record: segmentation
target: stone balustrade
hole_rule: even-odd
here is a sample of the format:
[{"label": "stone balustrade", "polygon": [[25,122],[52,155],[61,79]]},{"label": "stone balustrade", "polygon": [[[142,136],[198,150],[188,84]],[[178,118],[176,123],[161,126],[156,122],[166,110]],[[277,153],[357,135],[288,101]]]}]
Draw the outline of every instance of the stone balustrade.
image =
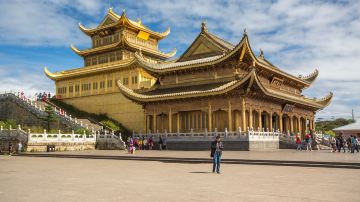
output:
[{"label": "stone balustrade", "polygon": [[[37,114],[42,117],[46,117],[45,107],[41,106],[38,105],[36,101],[32,100],[29,99],[24,96],[19,95],[21,94],[16,95],[15,93],[11,92],[6,92],[2,94],[0,94],[0,100],[2,99],[9,98],[15,101],[16,101],[27,109],[28,111],[33,112]],[[54,114],[61,120],[76,128],[85,128],[87,127],[83,126],[81,122],[77,121],[77,119],[68,114],[61,109],[59,109],[55,107],[53,107],[54,110]]]}]

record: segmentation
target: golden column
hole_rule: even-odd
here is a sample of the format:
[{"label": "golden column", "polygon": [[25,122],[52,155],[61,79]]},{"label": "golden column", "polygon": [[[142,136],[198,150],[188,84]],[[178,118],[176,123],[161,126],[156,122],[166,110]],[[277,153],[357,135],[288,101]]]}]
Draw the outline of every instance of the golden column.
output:
[{"label": "golden column", "polygon": [[252,107],[250,104],[249,113],[249,127],[252,128],[253,128],[253,116]]},{"label": "golden column", "polygon": [[79,96],[82,96],[82,81],[80,79],[79,88]]},{"label": "golden column", "polygon": [[154,110],[153,117],[153,131],[154,129],[153,133],[156,133],[157,132],[156,128],[157,122],[156,124],[157,120],[157,117],[155,112]]},{"label": "golden column", "polygon": [[259,125],[258,123],[260,130],[262,130],[262,114],[261,107],[258,112],[258,121]]},{"label": "golden column", "polygon": [[212,130],[212,112],[211,105],[209,102],[208,116],[208,129],[210,133]]},{"label": "golden column", "polygon": [[232,112],[230,100],[228,102],[228,131],[233,131],[232,124]]},{"label": "golden column", "polygon": [[241,106],[242,114],[242,130],[244,131],[248,130],[246,128],[246,113],[245,104],[245,100],[243,97],[242,102],[242,108]]},{"label": "golden column", "polygon": [[145,129],[144,127],[145,135],[148,131],[148,115],[145,109],[144,111],[144,116],[145,114],[144,118],[145,116],[145,122],[144,120]]},{"label": "golden column", "polygon": [[280,132],[283,132],[283,117],[282,119],[283,114],[281,111],[279,114],[279,128]]},{"label": "golden column", "polygon": [[168,118],[169,128],[168,126],[169,130],[169,133],[173,132],[172,131],[172,111],[170,107],[169,109],[169,113]]},{"label": "golden column", "polygon": [[181,113],[177,112],[177,131],[179,134],[180,130],[180,114]]},{"label": "golden column", "polygon": [[301,118],[302,117],[298,116],[298,130],[300,134],[300,136],[302,136],[301,132],[302,132],[301,128],[302,130],[301,123]]},{"label": "golden column", "polygon": [[293,121],[293,117],[291,114],[290,119],[290,132],[295,132],[294,129]]},{"label": "golden column", "polygon": [[272,120],[273,122],[272,118],[273,112],[269,112],[269,131],[272,131],[273,126],[272,125]]}]

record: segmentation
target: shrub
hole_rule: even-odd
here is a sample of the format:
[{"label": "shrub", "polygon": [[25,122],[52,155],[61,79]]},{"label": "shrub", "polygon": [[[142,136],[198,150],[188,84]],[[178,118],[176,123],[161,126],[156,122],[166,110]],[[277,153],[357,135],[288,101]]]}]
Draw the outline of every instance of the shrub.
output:
[{"label": "shrub", "polygon": [[101,122],[101,123],[110,128],[114,131],[116,131],[120,130],[120,127],[115,124],[115,123],[110,120],[104,120],[102,121]]},{"label": "shrub", "polygon": [[85,131],[85,134],[89,135],[90,133],[91,135],[91,131],[83,128],[80,128],[76,130],[75,129],[74,133],[77,134],[83,135]]}]

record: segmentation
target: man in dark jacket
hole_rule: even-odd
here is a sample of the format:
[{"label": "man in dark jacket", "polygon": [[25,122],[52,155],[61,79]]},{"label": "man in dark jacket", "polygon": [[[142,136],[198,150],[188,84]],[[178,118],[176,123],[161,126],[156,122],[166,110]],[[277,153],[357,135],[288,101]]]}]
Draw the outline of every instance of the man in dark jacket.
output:
[{"label": "man in dark jacket", "polygon": [[215,171],[215,167],[217,173],[220,174],[220,166],[222,153],[223,147],[223,143],[221,141],[220,136],[217,136],[215,142],[214,140],[211,144],[211,156],[213,159],[213,174]]}]

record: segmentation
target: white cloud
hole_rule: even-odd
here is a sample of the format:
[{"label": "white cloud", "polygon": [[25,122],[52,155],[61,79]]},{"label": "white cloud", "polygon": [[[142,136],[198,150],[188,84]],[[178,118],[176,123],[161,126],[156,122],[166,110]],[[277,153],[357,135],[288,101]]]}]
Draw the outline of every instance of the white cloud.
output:
[{"label": "white cloud", "polygon": [[80,19],[73,15],[73,10],[75,10],[78,15],[93,16],[102,15],[103,5],[100,1],[94,0],[38,0],[34,1],[20,0],[14,0],[10,1],[2,1],[0,8],[0,44],[40,46],[67,46],[71,43],[87,44],[89,39],[80,32],[77,26]]}]

